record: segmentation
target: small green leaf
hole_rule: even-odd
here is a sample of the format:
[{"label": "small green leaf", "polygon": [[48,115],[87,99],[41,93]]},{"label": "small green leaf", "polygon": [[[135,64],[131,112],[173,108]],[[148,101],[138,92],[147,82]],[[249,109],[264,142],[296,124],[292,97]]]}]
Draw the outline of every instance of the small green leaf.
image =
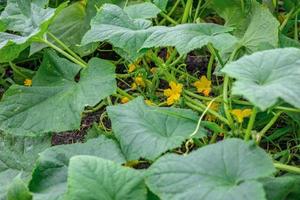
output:
[{"label": "small green leaf", "polygon": [[124,10],[130,18],[135,19],[146,19],[155,18],[161,11],[158,7],[153,4],[149,2],[145,2],[145,3],[136,4],[125,7]]},{"label": "small green leaf", "polygon": [[45,151],[41,153],[36,163],[35,169],[33,170],[32,179],[29,185],[30,191],[33,192],[35,200],[55,200],[63,196],[67,189],[67,170],[69,165],[69,161],[71,157],[78,155],[86,155],[97,156],[106,159],[112,160],[117,163],[122,163],[126,162],[124,157],[122,153],[119,148],[118,144],[113,140],[105,138],[104,136],[101,136],[96,139],[89,139],[86,143],[80,144],[74,144],[57,146],[50,148]]},{"label": "small green leaf", "polygon": [[151,26],[151,21],[146,20],[142,19],[132,19],[119,7],[115,5],[109,4],[104,4],[102,8],[92,20],[91,23],[91,29],[84,36],[82,40],[82,46],[93,42],[106,41],[112,44],[116,48],[122,50],[118,52],[124,57],[129,60],[134,61],[139,57],[143,55],[143,53],[138,51],[142,46],[147,37],[156,29]]},{"label": "small green leaf", "polygon": [[150,190],[159,196],[163,200],[179,200],[183,199],[196,200],[203,200],[222,199],[239,200],[243,199],[248,200],[266,200],[262,184],[257,181],[258,178],[267,177],[271,175],[275,170],[271,158],[261,149],[257,147],[252,143],[246,143],[238,139],[229,139],[222,142],[204,147],[191,153],[186,156],[171,154],[166,155],[157,160],[149,169],[146,179],[146,183]]},{"label": "small green leaf", "polygon": [[96,58],[92,58],[89,63],[87,68],[83,69],[80,73],[80,79],[78,83],[74,80],[81,67],[65,59],[59,57],[53,52],[47,52],[44,57],[43,62],[33,79],[33,83],[32,87],[14,85],[9,88],[4,95],[0,104],[0,128],[11,134],[19,135],[32,134],[39,134],[53,131],[57,132],[62,131],[71,130],[79,128],[81,119],[81,113],[87,105],[93,106],[102,99],[115,92],[116,88],[115,73],[114,74],[115,66],[107,61]]},{"label": "small green leaf", "polygon": [[232,77],[236,79],[233,86],[232,93],[237,95],[241,95],[263,111],[272,106],[280,99],[281,99],[294,106],[300,108],[300,78],[299,80],[300,73],[300,69],[299,65],[300,61],[300,50],[295,48],[285,48],[281,49],[277,49],[258,52],[248,56],[245,56],[234,62],[228,63],[222,71]]},{"label": "small green leaf", "polygon": [[163,11],[165,11],[167,7],[168,1],[169,0],[154,0],[153,3],[159,8]]},{"label": "small green leaf", "polygon": [[[183,141],[189,138],[196,128],[198,118],[196,114],[190,110],[171,108],[162,108],[149,106],[145,105],[143,98],[136,98],[136,99],[124,105],[112,106],[108,107],[107,110],[109,116],[112,122],[112,126],[116,137],[120,143],[122,151],[128,160],[136,160],[140,158],[154,159],[167,150],[179,147]],[[197,136],[198,137],[204,136],[206,132],[201,128]]]},{"label": "small green leaf", "polygon": [[66,195],[66,200],[98,199],[113,200],[146,200],[147,195],[147,191],[145,186],[143,177],[141,172],[135,170],[130,168],[123,167],[111,161],[95,157],[87,156],[76,156],[71,158],[68,173],[68,191]]},{"label": "small green leaf", "polygon": [[186,54],[193,50],[201,48],[209,43],[213,43],[214,47],[220,50],[224,50],[233,46],[237,40],[236,38],[228,33],[233,30],[230,28],[214,24],[205,23],[201,24],[186,24],[178,25],[174,27],[160,27],[149,36],[143,45],[142,48],[160,47],[175,46],[180,54]]}]

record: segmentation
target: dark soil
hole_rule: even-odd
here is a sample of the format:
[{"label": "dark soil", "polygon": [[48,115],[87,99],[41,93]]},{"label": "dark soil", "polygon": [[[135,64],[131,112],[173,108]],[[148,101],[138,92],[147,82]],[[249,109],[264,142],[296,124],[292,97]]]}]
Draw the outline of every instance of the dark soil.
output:
[{"label": "dark soil", "polygon": [[[68,131],[56,133],[53,134],[52,139],[52,145],[70,144],[80,142],[84,142],[85,135],[87,134],[88,129],[90,129],[94,123],[99,123],[101,114],[104,112],[104,108],[100,110],[92,113],[90,113],[83,117],[81,122],[81,126],[79,130]],[[106,121],[104,122],[106,126],[106,127],[110,127],[110,121]]]},{"label": "dark soil", "polygon": [[206,74],[206,67],[208,64],[209,60],[209,56],[198,55],[191,53],[187,56],[186,61],[187,66],[186,68],[188,73],[192,75],[197,75],[199,76],[201,74]]}]

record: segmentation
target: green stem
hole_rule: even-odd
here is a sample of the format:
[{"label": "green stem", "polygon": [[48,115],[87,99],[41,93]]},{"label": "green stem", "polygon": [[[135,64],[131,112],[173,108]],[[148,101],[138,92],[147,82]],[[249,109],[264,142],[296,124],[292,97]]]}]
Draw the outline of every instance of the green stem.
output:
[{"label": "green stem", "polygon": [[88,64],[80,57],[75,53],[68,47],[59,39],[56,36],[49,32],[46,33],[58,44],[62,47],[71,55],[78,60],[86,65]]},{"label": "green stem", "polygon": [[291,10],[287,15],[285,19],[282,24],[281,24],[279,29],[281,30],[279,31],[282,31],[286,25],[288,21],[292,16],[293,12],[294,12],[295,8],[292,8]]},{"label": "green stem", "polygon": [[[224,63],[220,55],[219,54],[212,45],[211,43],[208,43],[207,48],[208,46],[208,49],[212,55],[214,55],[218,60],[222,67],[224,67]],[[235,51],[233,54],[235,55]]]},{"label": "green stem", "polygon": [[[194,109],[197,110],[201,110],[202,113],[207,107],[207,106],[185,95],[183,95],[184,99],[188,102],[186,102],[189,107],[191,107],[190,105],[191,103],[194,104],[194,108],[195,108],[195,106],[200,108]],[[222,116],[217,112],[211,109],[209,109],[206,111],[215,116],[221,121],[228,125],[229,125],[229,123],[227,119]]]},{"label": "green stem", "polygon": [[282,113],[282,111],[281,111],[277,113],[276,113],[266,126],[258,133],[257,143],[258,144],[260,143],[261,139],[265,134],[274,124],[280,116]]},{"label": "green stem", "polygon": [[176,72],[189,78],[194,81],[195,81],[199,80],[195,77],[189,74],[178,69],[174,67],[171,67],[169,66],[170,69]]},{"label": "green stem", "polygon": [[252,113],[250,117],[246,131],[244,138],[245,141],[248,141],[249,140],[251,136],[251,132],[253,128],[255,121],[257,113],[257,109],[255,106],[252,111]]},{"label": "green stem", "polygon": [[169,16],[163,12],[161,12],[160,15],[162,15],[164,18],[165,19],[175,25],[176,25],[179,23],[173,19]]},{"label": "green stem", "polygon": [[208,64],[207,71],[207,76],[208,80],[211,80],[212,74],[212,68],[214,61],[215,57],[212,53]]},{"label": "green stem", "polygon": [[202,0],[199,0],[196,8],[196,12],[195,13],[193,22],[195,23],[199,14],[200,8],[201,8]]},{"label": "green stem", "polygon": [[10,67],[12,68],[14,72],[18,74],[25,79],[28,78],[25,74],[24,74],[18,69],[17,68],[17,67],[14,63],[10,62],[9,63]]},{"label": "green stem", "polygon": [[[174,5],[171,9],[169,13],[168,12],[167,16],[170,17],[176,9],[180,2],[180,0],[177,0]],[[161,25],[168,19],[165,18],[158,24]]]},{"label": "green stem", "polygon": [[182,23],[187,23],[190,12],[192,8],[193,2],[193,0],[187,0],[187,1],[184,12],[183,17],[181,23],[184,24]]},{"label": "green stem", "polygon": [[287,165],[279,163],[273,163],[274,167],[279,170],[288,172],[296,174],[300,174],[300,168],[298,167]]},{"label": "green stem", "polygon": [[135,98],[129,94],[125,91],[120,88],[117,88],[117,92],[123,96],[124,96],[130,99],[131,100]]},{"label": "green stem", "polygon": [[298,29],[298,13],[297,11],[295,18],[294,22],[295,20],[294,25],[294,40],[298,41],[299,34]]},{"label": "green stem", "polygon": [[70,60],[84,68],[88,66],[87,65],[78,60],[66,52],[55,45],[48,41],[43,39],[42,42],[43,42],[49,46],[50,47],[54,49],[63,55]]},{"label": "green stem", "polygon": [[234,124],[232,117],[230,113],[229,103],[228,92],[229,82],[229,78],[226,74],[224,78],[223,89],[223,96],[224,110],[226,117],[228,119],[231,129],[233,126],[233,122]]}]

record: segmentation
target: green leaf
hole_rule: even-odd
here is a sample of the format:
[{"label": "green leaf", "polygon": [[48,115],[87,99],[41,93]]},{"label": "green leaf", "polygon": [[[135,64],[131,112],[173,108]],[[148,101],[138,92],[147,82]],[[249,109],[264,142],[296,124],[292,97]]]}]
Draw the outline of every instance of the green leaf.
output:
[{"label": "green leaf", "polygon": [[278,35],[279,23],[272,14],[266,6],[262,5],[256,1],[250,0],[212,0],[210,3],[210,7],[215,10],[216,10],[219,15],[224,18],[226,22],[225,25],[234,28],[234,35],[240,38],[239,45],[245,48],[246,53],[250,54],[251,53],[262,50],[271,49],[278,46]]},{"label": "green leaf", "polygon": [[14,178],[13,182],[10,186],[8,190],[8,200],[30,200],[32,199],[32,195],[29,191],[27,186],[22,179],[20,175],[18,175],[18,176]]},{"label": "green leaf", "polygon": [[122,50],[117,52],[127,59],[132,61],[143,55],[143,52],[138,52],[141,47],[146,39],[155,29],[154,27],[150,27],[152,22],[146,20],[140,19],[132,19],[119,7],[115,5],[109,4],[104,4],[102,8],[92,20],[91,23],[91,29],[84,36],[82,40],[82,46],[93,42],[106,41],[112,44],[116,48]]},{"label": "green leaf", "polygon": [[228,63],[222,71],[231,77],[236,79],[233,86],[232,93],[237,95],[241,95],[263,111],[272,106],[280,99],[281,99],[294,106],[300,108],[300,78],[299,80],[300,72],[299,64],[300,60],[300,50],[295,48],[284,48],[280,49],[268,50],[255,53],[249,56],[245,56],[234,62]]},{"label": "green leaf", "polygon": [[165,11],[167,7],[168,1],[169,0],[154,0],[153,3],[159,8],[163,11]]},{"label": "green leaf", "polygon": [[46,136],[40,137],[14,137],[6,135],[0,135],[0,200],[5,199],[9,186],[13,182],[14,178],[22,172],[22,177],[26,182],[30,177],[31,172],[33,165],[37,158],[39,153],[46,149],[46,148],[50,147],[50,137]]},{"label": "green leaf", "polygon": [[157,6],[149,2],[145,2],[145,3],[136,4],[125,7],[124,10],[130,18],[135,19],[145,19],[156,18],[157,14],[159,14],[161,11]]},{"label": "green leaf", "polygon": [[[96,15],[96,8],[101,7],[104,3],[111,2],[110,0],[82,0],[84,1],[79,1],[72,4],[65,8],[55,17],[53,21],[49,27],[49,32],[62,41],[69,48],[82,56],[88,55],[92,53],[96,49],[98,45],[97,43],[93,43],[89,45],[79,46],[84,35],[90,28],[90,22],[92,18]],[[35,43],[31,47],[31,54],[35,53],[46,47],[46,45],[41,43]],[[52,42],[56,42],[50,37],[47,39]]]},{"label": "green leaf", "polygon": [[250,23],[243,37],[240,42],[246,49],[247,54],[248,53],[252,53],[257,51],[275,48],[278,46],[279,23],[270,12],[268,8],[261,5],[255,1],[253,4],[252,15]]},{"label": "green leaf", "polygon": [[146,183],[150,190],[159,196],[163,200],[177,200],[181,199],[198,200],[225,199],[236,200],[246,199],[247,200],[266,200],[262,184],[255,179],[270,176],[275,170],[271,158],[261,149],[257,147],[252,143],[246,143],[238,139],[229,139],[222,142],[204,147],[191,153],[187,156],[183,156],[172,154],[165,155],[158,160],[150,167],[146,179]]},{"label": "green leaf", "polygon": [[24,49],[28,47],[29,43],[28,41],[29,37],[25,37],[7,33],[3,32],[0,32],[0,63],[4,63],[12,60],[18,57],[18,56]]},{"label": "green leaf", "polygon": [[[198,118],[196,114],[190,110],[171,108],[162,108],[149,106],[145,105],[143,98],[137,98],[124,105],[112,106],[108,107],[107,110],[109,116],[112,122],[112,126],[116,137],[120,143],[122,151],[128,160],[136,160],[140,158],[154,159],[167,150],[181,146],[182,142],[189,138],[196,128]],[[205,135],[206,132],[201,128],[196,137],[201,137]]]},{"label": "green leaf", "polygon": [[130,168],[123,167],[111,161],[95,157],[87,156],[76,156],[71,159],[70,164],[68,172],[68,191],[66,195],[66,200],[98,199],[113,200],[146,200],[147,192],[144,182],[144,180],[141,172],[134,170]]},{"label": "green leaf", "polygon": [[97,156],[106,159],[112,160],[117,163],[121,163],[126,162],[124,157],[118,145],[114,140],[108,139],[101,135],[98,139],[89,139],[86,143],[80,144],[74,144],[58,146],[52,147],[41,153],[38,159],[34,170],[32,175],[32,179],[29,185],[30,191],[34,193],[34,199],[37,200],[55,200],[63,196],[67,189],[67,170],[69,165],[69,161],[71,157],[78,155],[86,155]]},{"label": "green leaf", "polygon": [[80,79],[77,83],[74,79],[81,67],[65,59],[59,57],[53,52],[47,52],[44,57],[43,62],[33,79],[33,83],[32,87],[14,85],[9,88],[4,95],[0,104],[0,128],[11,134],[19,135],[32,134],[38,134],[52,131],[56,132],[76,129],[80,127],[81,113],[87,105],[92,106],[96,104],[102,99],[115,92],[116,88],[115,73],[114,74],[115,66],[107,61],[96,58],[92,58],[89,62],[87,67],[80,72]]},{"label": "green leaf", "polygon": [[178,25],[174,27],[161,27],[149,36],[143,45],[142,48],[160,47],[175,46],[180,54],[186,54],[193,50],[201,48],[209,43],[212,43],[214,47],[220,50],[224,50],[234,45],[236,41],[236,38],[227,32],[229,32],[233,30],[230,28],[214,24],[206,23],[202,24],[186,24]]},{"label": "green leaf", "polygon": [[288,37],[283,34],[280,34],[279,37],[279,45],[281,48],[290,47],[300,48],[300,43],[297,41]]},{"label": "green leaf", "polygon": [[[44,34],[55,15],[56,15],[60,12],[62,8],[66,6],[66,3],[61,4],[57,9],[48,8],[44,9],[36,4],[29,1],[15,0],[10,0],[5,9],[1,14],[0,18],[1,22],[5,24],[5,29],[11,32],[9,33],[4,32],[0,32],[0,63],[7,62],[17,58],[19,54],[35,40],[40,37]],[[12,32],[15,34],[10,33]]]},{"label": "green leaf", "polygon": [[[210,7],[216,11],[225,21],[225,26],[231,27],[235,28],[234,33],[237,37],[242,37],[245,31],[246,30],[250,20],[249,18],[250,18],[249,14],[252,8],[252,4],[251,1],[253,0],[242,0],[244,1],[238,0],[211,0],[209,3]],[[240,3],[243,2],[244,6]]]},{"label": "green leaf", "polygon": [[291,176],[285,176],[281,177],[273,178],[274,177],[263,179],[262,181],[266,194],[268,200],[286,200],[288,195],[292,192],[293,187],[297,186],[296,185],[296,180]]}]

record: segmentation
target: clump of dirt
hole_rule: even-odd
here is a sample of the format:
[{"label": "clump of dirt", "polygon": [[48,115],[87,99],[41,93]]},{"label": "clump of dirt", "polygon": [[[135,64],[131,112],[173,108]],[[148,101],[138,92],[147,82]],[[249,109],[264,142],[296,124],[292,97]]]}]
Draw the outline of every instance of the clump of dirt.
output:
[{"label": "clump of dirt", "polygon": [[209,56],[208,55],[202,56],[204,55],[198,55],[191,53],[187,56],[187,57],[185,62],[187,66],[186,67],[188,73],[192,75],[197,75],[199,76],[201,74],[206,74],[206,67],[208,64],[209,60]]},{"label": "clump of dirt", "polygon": [[[100,121],[101,114],[106,110],[102,109],[101,110],[91,113],[86,114],[82,119],[80,129],[78,130],[66,131],[64,132],[54,133],[52,137],[52,145],[70,144],[80,142],[84,142],[85,135],[86,135],[88,130],[92,127],[94,123],[99,123]],[[104,123],[106,127],[110,127],[111,125],[109,120],[108,119],[104,121]]]}]

